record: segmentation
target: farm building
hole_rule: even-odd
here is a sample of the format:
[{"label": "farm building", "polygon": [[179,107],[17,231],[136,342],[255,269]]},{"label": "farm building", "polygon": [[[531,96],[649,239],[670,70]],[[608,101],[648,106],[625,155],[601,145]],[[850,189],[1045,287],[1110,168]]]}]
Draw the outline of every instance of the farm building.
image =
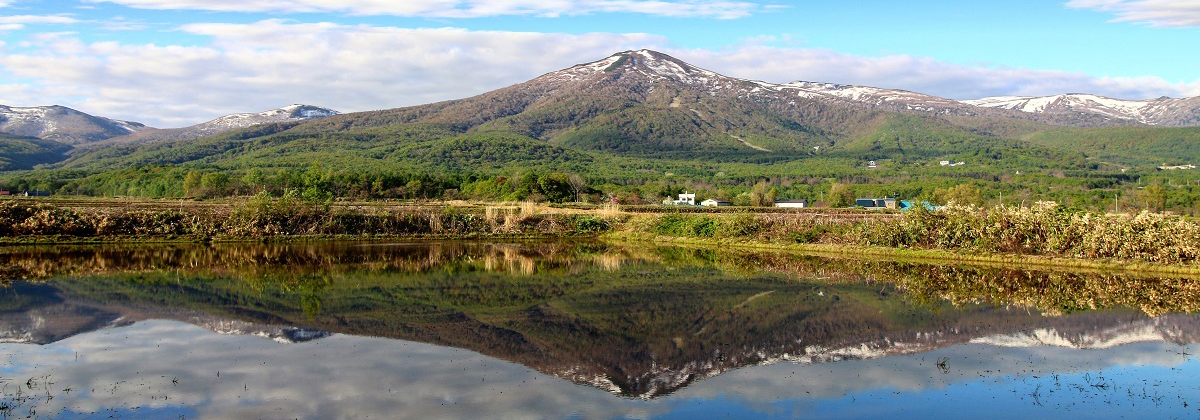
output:
[{"label": "farm building", "polygon": [[861,198],[856,199],[855,206],[873,210],[880,209],[897,209],[899,205],[898,201],[893,198]]},{"label": "farm building", "polygon": [[669,198],[664,199],[663,204],[666,205],[689,205],[693,206],[696,205],[695,200],[697,194],[691,193],[683,193],[678,195],[678,200],[672,200]]},{"label": "farm building", "polygon": [[774,206],[777,207],[804,208],[809,206],[807,200],[803,199],[788,199],[784,200],[775,200]]}]

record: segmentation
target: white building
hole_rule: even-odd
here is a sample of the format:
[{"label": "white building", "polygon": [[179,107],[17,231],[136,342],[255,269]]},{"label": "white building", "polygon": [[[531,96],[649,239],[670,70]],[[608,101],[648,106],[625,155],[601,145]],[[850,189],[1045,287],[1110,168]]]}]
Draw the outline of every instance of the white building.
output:
[{"label": "white building", "polygon": [[663,201],[663,205],[696,205],[695,202],[696,194],[692,193],[684,193],[678,195],[678,200],[672,200],[668,198]]},{"label": "white building", "polygon": [[716,207],[731,206],[732,202],[728,200],[716,198],[711,198],[701,202],[701,206],[712,207]]},{"label": "white building", "polygon": [[780,207],[801,208],[808,207],[807,200],[803,199],[790,199],[788,200],[776,200],[774,203],[775,207]]}]

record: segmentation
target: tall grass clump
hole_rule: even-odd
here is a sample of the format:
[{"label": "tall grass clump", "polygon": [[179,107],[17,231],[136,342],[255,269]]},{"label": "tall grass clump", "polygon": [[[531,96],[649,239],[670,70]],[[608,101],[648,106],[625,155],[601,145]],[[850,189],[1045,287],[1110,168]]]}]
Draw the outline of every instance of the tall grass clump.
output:
[{"label": "tall grass clump", "polygon": [[651,219],[649,223],[642,227],[643,231],[665,236],[701,238],[735,239],[747,241],[778,243],[843,243],[847,241],[844,235],[853,223],[810,214],[762,214],[744,213],[720,215],[714,214],[683,213],[662,215]]},{"label": "tall grass clump", "polygon": [[858,243],[865,245],[906,248],[956,250],[1097,259],[1115,259],[1170,264],[1195,264],[1200,253],[1200,225],[1182,218],[1146,212],[1130,217],[1123,217],[1072,211],[1050,202],[1041,202],[1032,207],[999,207],[984,209],[972,206],[951,205],[936,211],[917,210],[907,213],[897,220],[885,223],[874,222],[861,224],[857,232]]}]

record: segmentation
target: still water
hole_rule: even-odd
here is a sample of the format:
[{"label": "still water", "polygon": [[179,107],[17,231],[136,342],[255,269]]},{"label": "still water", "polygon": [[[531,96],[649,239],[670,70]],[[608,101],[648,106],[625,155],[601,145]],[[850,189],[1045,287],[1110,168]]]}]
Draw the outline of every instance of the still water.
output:
[{"label": "still water", "polygon": [[1200,317],[1196,316],[1200,287],[1195,279],[864,260],[578,242],[455,242],[390,244],[174,245],[0,248],[0,310],[0,419],[613,419],[778,418],[823,419],[1200,418]]}]

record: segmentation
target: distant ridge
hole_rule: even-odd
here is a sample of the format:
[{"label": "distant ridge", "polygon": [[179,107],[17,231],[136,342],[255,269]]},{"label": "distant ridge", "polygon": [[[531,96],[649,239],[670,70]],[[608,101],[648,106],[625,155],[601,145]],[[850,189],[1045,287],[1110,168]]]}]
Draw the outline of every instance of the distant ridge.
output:
[{"label": "distant ridge", "polygon": [[0,133],[51,140],[70,145],[76,145],[95,142],[118,136],[123,136],[150,129],[141,123],[111,119],[91,115],[63,106],[13,107],[0,105]]},{"label": "distant ridge", "polygon": [[154,129],[141,131],[124,136],[112,138],[105,142],[89,145],[90,148],[127,144],[143,144],[191,139],[219,134],[264,123],[291,122],[332,116],[341,114],[337,111],[317,106],[298,104],[256,113],[240,113],[227,115],[203,123],[181,128],[169,129]]},{"label": "distant ridge", "polygon": [[1200,126],[1200,97],[1178,99],[1165,97],[1147,100],[1124,100],[1089,94],[1074,93],[1037,97],[1012,96],[991,97],[961,102],[976,106],[1016,110],[1038,114],[1058,114],[1079,113],[1105,116],[1136,121],[1147,125],[1173,127]]}]

